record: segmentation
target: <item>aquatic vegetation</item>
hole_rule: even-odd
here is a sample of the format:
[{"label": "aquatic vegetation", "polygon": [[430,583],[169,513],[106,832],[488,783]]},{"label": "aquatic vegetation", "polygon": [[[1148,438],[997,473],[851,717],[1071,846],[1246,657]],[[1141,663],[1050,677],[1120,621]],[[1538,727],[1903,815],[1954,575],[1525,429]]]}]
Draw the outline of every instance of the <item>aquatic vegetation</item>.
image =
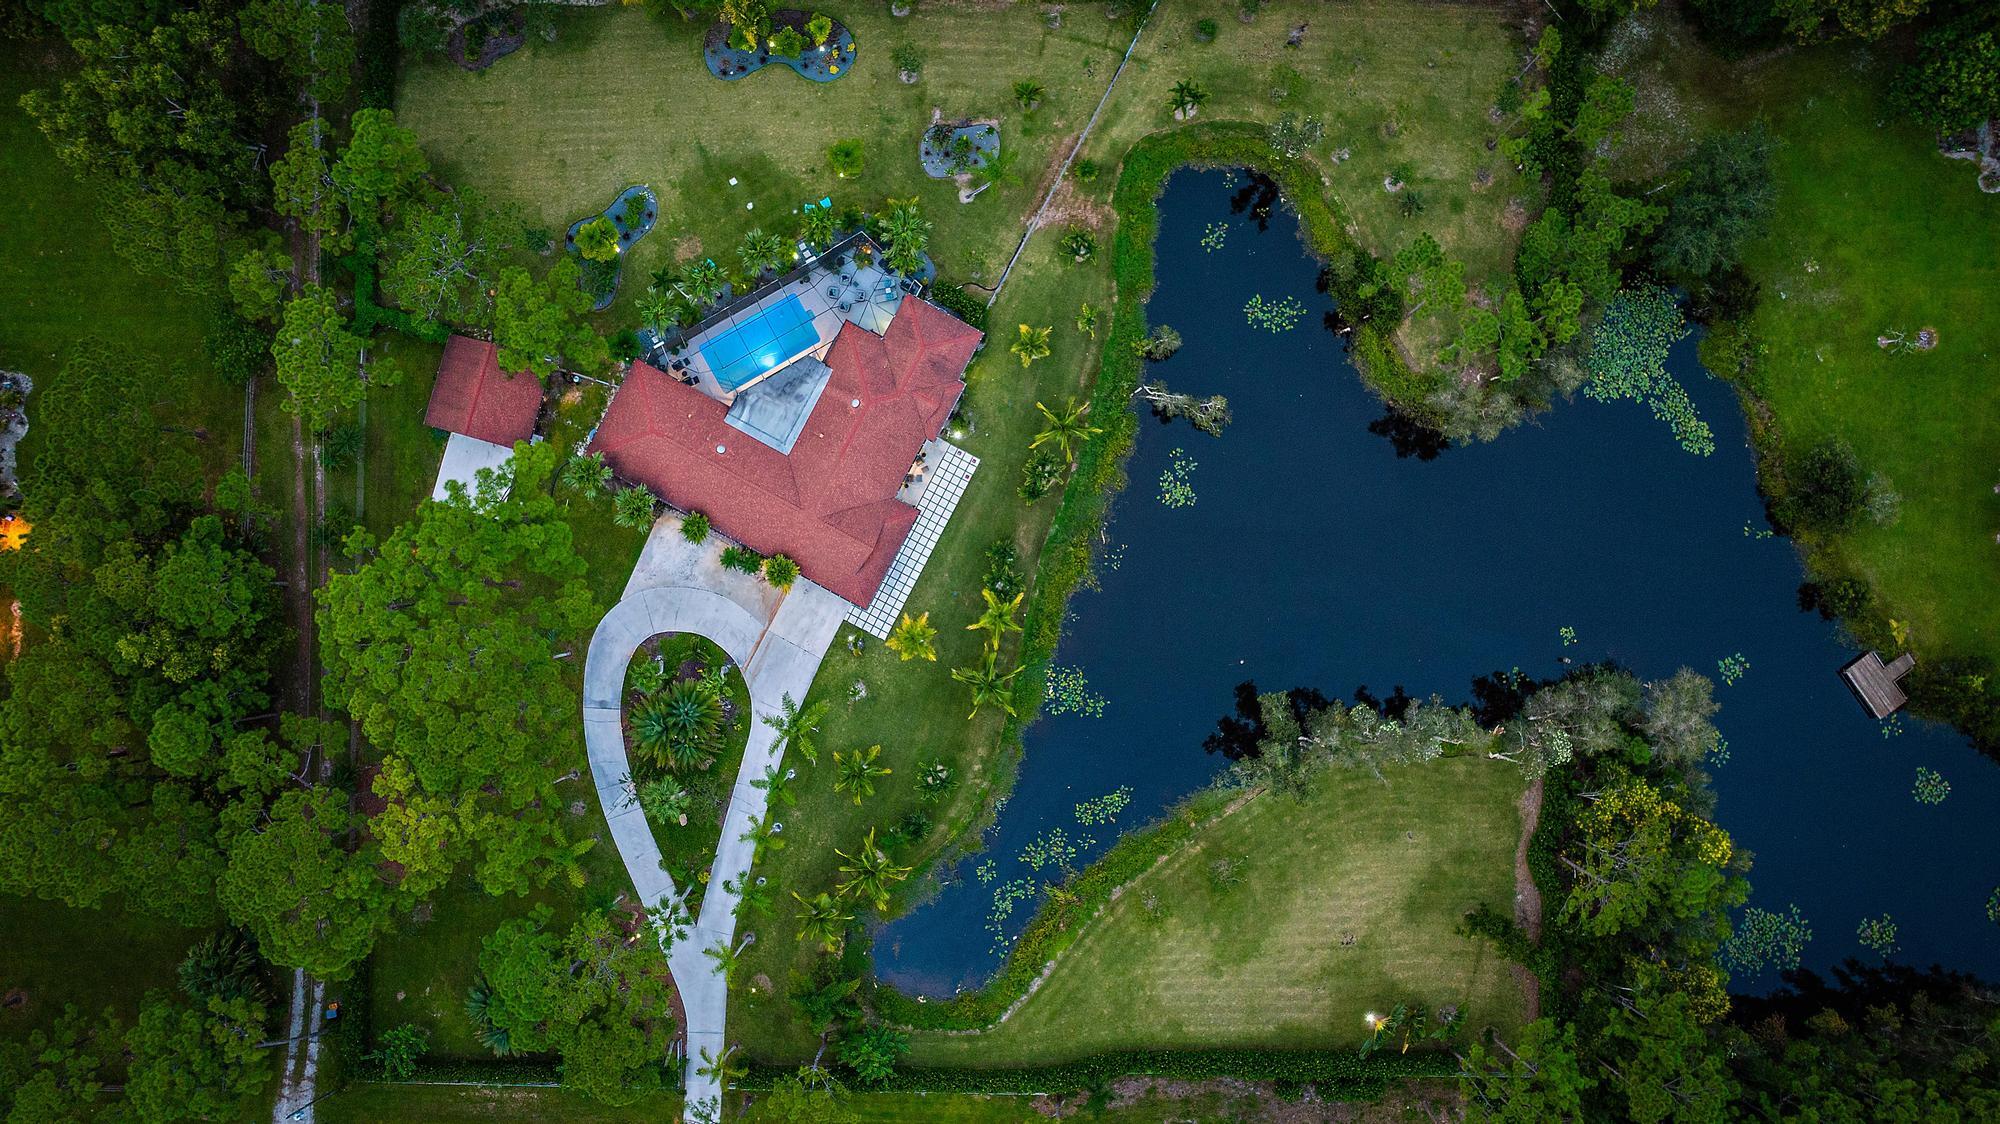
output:
[{"label": "aquatic vegetation", "polygon": [[1585,362],[1590,378],[1583,388],[1586,395],[1598,401],[1645,400],[1656,418],[1667,422],[1676,440],[1690,453],[1705,456],[1714,452],[1713,432],[1701,418],[1680,383],[1666,371],[1665,363],[1672,346],[1688,333],[1683,315],[1671,294],[1655,286],[1645,286],[1616,293],[1605,307],[1601,320],[1591,331]]},{"label": "aquatic vegetation", "polygon": [[1169,508],[1181,508],[1192,506],[1196,501],[1196,496],[1191,484],[1191,476],[1198,463],[1188,456],[1183,449],[1177,448],[1170,452],[1170,463],[1160,477],[1160,501]]},{"label": "aquatic vegetation", "polygon": [[1923,766],[1917,766],[1912,792],[1913,798],[1922,804],[1935,805],[1942,803],[1949,794],[1951,785],[1937,771]]},{"label": "aquatic vegetation", "polygon": [[1294,297],[1287,296],[1275,301],[1267,301],[1260,293],[1252,296],[1245,306],[1246,319],[1251,326],[1276,333],[1293,329],[1304,316],[1306,307]]},{"label": "aquatic vegetation", "polygon": [[1131,786],[1121,786],[1112,792],[1078,803],[1074,807],[1075,817],[1079,823],[1087,826],[1108,825],[1114,822],[1116,818],[1129,804],[1131,796]]},{"label": "aquatic vegetation", "polygon": [[1559,631],[1559,636],[1564,647],[1572,646],[1578,643],[1576,630],[1571,626],[1560,626]]},{"label": "aquatic vegetation", "polygon": [[1213,222],[1207,224],[1200,242],[1201,247],[1208,252],[1216,252],[1224,247],[1229,227],[1226,222]]},{"label": "aquatic vegetation", "polygon": [[1748,660],[1739,652],[1718,660],[1718,673],[1726,685],[1733,685],[1747,673],[1750,667]]},{"label": "aquatic vegetation", "polygon": [[1050,667],[1048,674],[1047,699],[1043,711],[1050,716],[1074,714],[1090,717],[1101,717],[1109,701],[1090,689],[1081,669],[1056,665]]},{"label": "aquatic vegetation", "polygon": [[1863,946],[1885,958],[1897,951],[1897,925],[1891,916],[1886,913],[1879,918],[1864,919],[1857,928],[1857,938]]},{"label": "aquatic vegetation", "polygon": [[1735,925],[1732,935],[1720,950],[1721,958],[1731,970],[1750,975],[1760,974],[1766,970],[1788,971],[1799,967],[1803,947],[1813,936],[1810,925],[1794,903],[1787,913],[1778,913],[1754,907],[1746,909]]}]

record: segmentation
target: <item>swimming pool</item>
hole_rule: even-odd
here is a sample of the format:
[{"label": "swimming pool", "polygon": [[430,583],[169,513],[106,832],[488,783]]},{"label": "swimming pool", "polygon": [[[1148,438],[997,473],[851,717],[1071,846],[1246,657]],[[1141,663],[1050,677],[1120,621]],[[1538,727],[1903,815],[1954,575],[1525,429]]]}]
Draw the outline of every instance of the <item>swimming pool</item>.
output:
[{"label": "swimming pool", "polygon": [[796,295],[787,295],[783,299],[716,335],[699,347],[700,354],[723,389],[733,390],[781,365],[817,344],[819,340],[810,316]]}]

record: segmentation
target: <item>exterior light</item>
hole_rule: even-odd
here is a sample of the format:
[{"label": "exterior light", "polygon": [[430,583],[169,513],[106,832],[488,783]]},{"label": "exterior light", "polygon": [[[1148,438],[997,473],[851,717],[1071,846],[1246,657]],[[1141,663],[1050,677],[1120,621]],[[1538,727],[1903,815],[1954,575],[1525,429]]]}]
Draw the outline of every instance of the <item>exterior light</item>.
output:
[{"label": "exterior light", "polygon": [[1372,1031],[1380,1020],[1379,1016],[1374,1011],[1369,1011],[1364,1016],[1364,1023]]},{"label": "exterior light", "polygon": [[731,186],[736,186],[738,183],[738,179],[732,176],[728,180],[728,184]]},{"label": "exterior light", "polygon": [[857,408],[861,405],[861,401],[858,397],[851,400],[850,404],[851,408]]},{"label": "exterior light", "polygon": [[722,444],[718,444],[715,451],[719,454],[726,454],[726,446]]}]

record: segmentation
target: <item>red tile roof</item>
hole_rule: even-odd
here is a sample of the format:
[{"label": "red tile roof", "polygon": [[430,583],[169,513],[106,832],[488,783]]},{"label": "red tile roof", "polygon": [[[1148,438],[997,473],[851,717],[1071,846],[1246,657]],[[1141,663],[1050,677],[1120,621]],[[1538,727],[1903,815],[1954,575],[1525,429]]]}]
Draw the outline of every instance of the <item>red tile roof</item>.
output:
[{"label": "red tile roof", "polygon": [[531,437],[542,399],[542,385],[532,373],[502,373],[497,362],[497,349],[494,343],[454,335],[446,343],[425,417],[426,425],[507,447]]},{"label": "red tile roof", "polygon": [[637,361],[615,395],[592,443],[622,477],[643,483],[677,508],[703,512],[722,533],[764,554],[783,553],[798,562],[805,576],[858,606],[869,604],[917,517],[917,510],[894,498],[923,443],[939,434],[964,388],[963,373],[982,333],[922,299],[907,297],[883,337],[845,323],[825,356],[831,377],[788,456],[725,423],[725,405]]}]

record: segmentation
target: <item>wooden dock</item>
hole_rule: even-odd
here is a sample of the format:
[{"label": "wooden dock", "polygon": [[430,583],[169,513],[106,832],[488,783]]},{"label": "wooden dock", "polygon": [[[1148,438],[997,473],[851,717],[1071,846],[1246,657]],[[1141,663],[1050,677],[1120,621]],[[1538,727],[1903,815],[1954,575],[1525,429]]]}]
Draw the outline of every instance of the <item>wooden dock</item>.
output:
[{"label": "wooden dock", "polygon": [[1841,668],[1842,677],[1859,702],[1872,717],[1879,720],[1888,718],[1906,704],[1907,698],[1898,681],[1915,665],[1915,657],[1907,652],[1885,665],[1877,652],[1870,650]]}]

